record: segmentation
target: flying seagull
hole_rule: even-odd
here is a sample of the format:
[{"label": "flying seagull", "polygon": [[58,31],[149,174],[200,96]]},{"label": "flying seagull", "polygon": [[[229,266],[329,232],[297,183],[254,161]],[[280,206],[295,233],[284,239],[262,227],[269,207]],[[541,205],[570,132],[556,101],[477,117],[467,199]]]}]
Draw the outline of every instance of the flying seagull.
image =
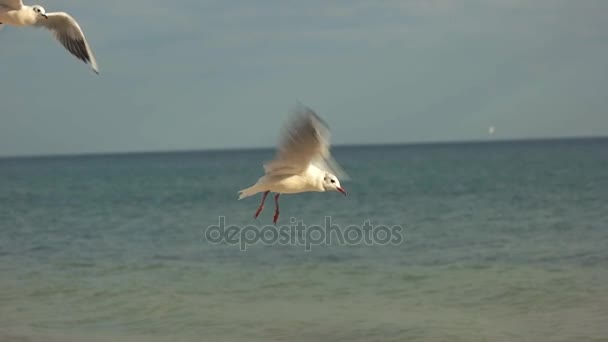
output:
[{"label": "flying seagull", "polygon": [[98,74],[99,70],[96,60],[82,30],[76,20],[68,14],[64,12],[57,12],[47,13],[43,7],[38,5],[30,6],[23,5],[22,0],[0,0],[0,29],[3,24],[14,26],[29,26],[44,27],[53,32],[56,39],[73,55],[84,62],[90,64],[93,70]]},{"label": "flying seagull", "polygon": [[253,195],[262,192],[262,200],[254,216],[255,219],[262,212],[266,198],[270,192],[275,192],[275,213],[273,219],[273,224],[277,222],[279,215],[279,195],[284,194],[292,194],[304,192],[315,192],[336,191],[346,195],[346,191],[341,187],[338,175],[344,180],[348,177],[334,160],[329,151],[329,129],[322,119],[311,109],[300,105],[293,118],[287,125],[274,160],[264,164],[265,175],[258,180],[253,186],[239,191],[239,200]]}]

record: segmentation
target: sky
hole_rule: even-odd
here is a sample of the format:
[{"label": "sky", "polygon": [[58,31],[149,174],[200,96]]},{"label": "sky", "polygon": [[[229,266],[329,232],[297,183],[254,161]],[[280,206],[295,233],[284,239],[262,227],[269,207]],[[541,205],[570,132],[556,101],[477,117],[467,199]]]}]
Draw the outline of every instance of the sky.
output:
[{"label": "sky", "polygon": [[195,150],[275,146],[285,120],[299,102],[312,108],[331,125],[333,144],[377,144],[492,139],[510,139],[608,135],[608,1],[604,0],[266,0],[194,0],[172,1],[148,0],[106,0],[102,1],[38,0],[49,11],[67,11],[79,21],[98,60],[101,74],[97,76],[88,67],[71,56],[43,29],[6,27],[0,31],[0,156],[172,150]]}]

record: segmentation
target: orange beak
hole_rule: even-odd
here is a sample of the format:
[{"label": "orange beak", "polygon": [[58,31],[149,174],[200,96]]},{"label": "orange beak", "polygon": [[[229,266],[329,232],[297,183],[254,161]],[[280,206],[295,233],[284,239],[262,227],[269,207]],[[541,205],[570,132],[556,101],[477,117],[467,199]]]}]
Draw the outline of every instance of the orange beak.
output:
[{"label": "orange beak", "polygon": [[345,190],[341,187],[337,187],[336,190],[340,192],[346,196],[347,194]]}]

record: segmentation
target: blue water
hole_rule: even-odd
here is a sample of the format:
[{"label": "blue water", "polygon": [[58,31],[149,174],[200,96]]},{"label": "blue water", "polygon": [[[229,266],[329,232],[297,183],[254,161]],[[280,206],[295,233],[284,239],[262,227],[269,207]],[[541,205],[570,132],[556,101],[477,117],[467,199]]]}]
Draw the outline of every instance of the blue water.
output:
[{"label": "blue water", "polygon": [[292,217],[308,225],[321,224],[328,215],[339,226],[371,224],[402,227],[402,241],[398,244],[315,245],[308,252],[303,245],[255,244],[242,251],[237,245],[209,243],[204,230],[224,216],[229,225],[271,224],[274,203],[271,197],[257,222],[252,217],[261,199],[257,196],[237,201],[237,191],[254,183],[261,174],[261,163],[274,155],[272,150],[0,159],[0,341],[608,341],[608,140],[565,140],[560,141],[404,146],[342,147],[333,152],[353,179],[343,184],[349,194],[315,193],[282,196],[280,224],[289,224]]}]

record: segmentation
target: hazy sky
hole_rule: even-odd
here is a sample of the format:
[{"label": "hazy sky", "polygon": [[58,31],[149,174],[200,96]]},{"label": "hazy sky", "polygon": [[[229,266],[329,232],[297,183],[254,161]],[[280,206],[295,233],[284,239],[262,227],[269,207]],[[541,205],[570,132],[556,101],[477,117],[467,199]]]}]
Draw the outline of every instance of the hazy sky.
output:
[{"label": "hazy sky", "polygon": [[277,140],[278,129],[298,101],[315,109],[332,127],[334,144],[432,141],[488,138],[488,126],[495,126],[494,138],[608,135],[608,0],[308,0],[304,1],[204,0],[165,1],[155,0],[107,0],[99,1],[39,0],[48,11],[66,10],[78,19],[95,51],[101,70],[100,77],[70,55],[42,29],[5,27],[0,33],[0,155],[219,148],[273,146]]}]

